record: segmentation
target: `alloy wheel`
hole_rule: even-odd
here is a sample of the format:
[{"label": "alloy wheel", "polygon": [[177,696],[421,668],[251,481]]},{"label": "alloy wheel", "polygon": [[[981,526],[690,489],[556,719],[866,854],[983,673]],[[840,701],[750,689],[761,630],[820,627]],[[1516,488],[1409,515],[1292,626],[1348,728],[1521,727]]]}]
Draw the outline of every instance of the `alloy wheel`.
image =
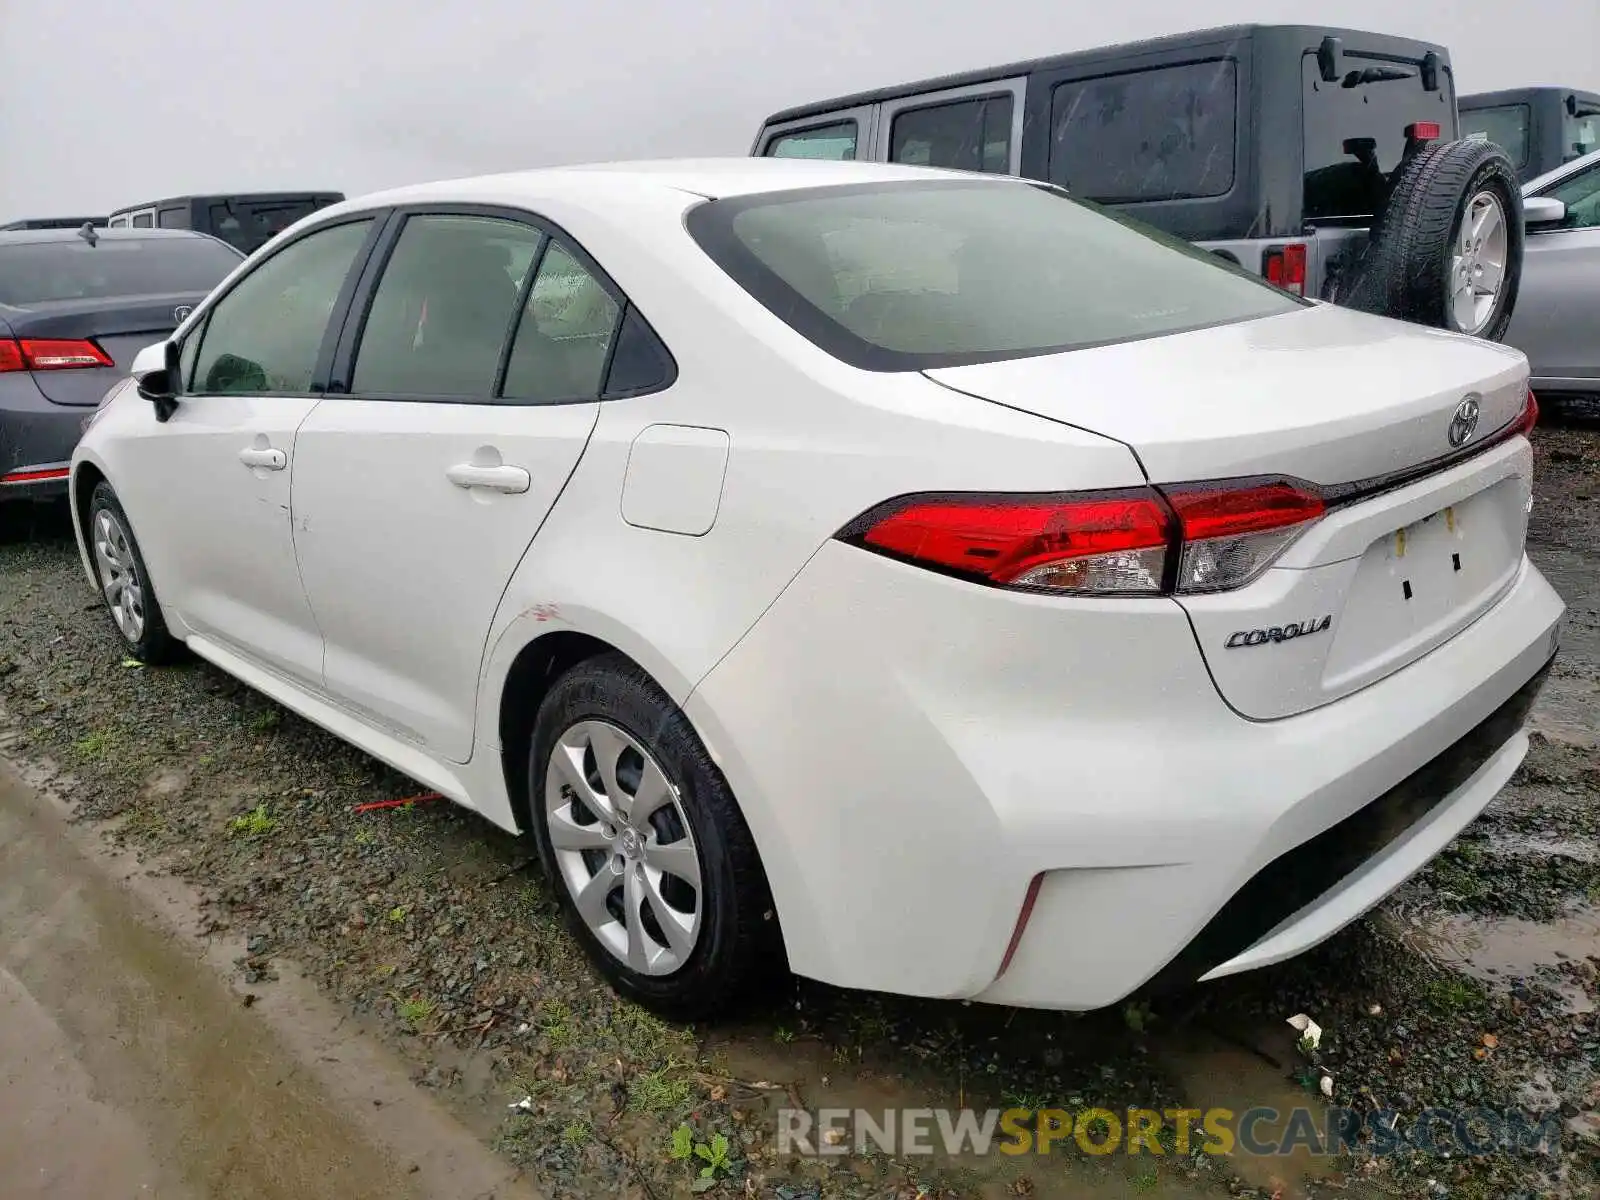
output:
[{"label": "alloy wheel", "polygon": [[702,925],[701,866],[696,843],[677,789],[661,767],[637,739],[616,725],[600,720],[582,720],[567,728],[552,750],[544,782],[545,819],[556,864],[581,920],[611,954],[640,975],[665,976],[681,968],[695,949]]},{"label": "alloy wheel", "polygon": [[125,639],[131,644],[137,644],[144,635],[146,621],[144,591],[130,537],[121,520],[110,509],[100,508],[94,515],[92,545],[104,594],[113,619]]}]

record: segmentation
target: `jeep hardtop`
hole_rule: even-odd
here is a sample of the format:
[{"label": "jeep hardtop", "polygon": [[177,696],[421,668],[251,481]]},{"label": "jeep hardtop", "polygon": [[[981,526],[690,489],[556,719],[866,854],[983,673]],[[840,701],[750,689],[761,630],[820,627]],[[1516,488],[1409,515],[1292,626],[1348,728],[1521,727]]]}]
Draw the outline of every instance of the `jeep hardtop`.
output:
[{"label": "jeep hardtop", "polygon": [[1521,197],[1514,166],[1503,150],[1488,140],[1460,141],[1453,69],[1445,47],[1369,32],[1304,25],[1240,25],[1048,57],[860,93],[787,109],[767,118],[751,151],[754,155],[872,160],[1018,175],[1045,182],[1193,243],[1298,294],[1488,338],[1502,337],[1514,304],[1524,246]]}]

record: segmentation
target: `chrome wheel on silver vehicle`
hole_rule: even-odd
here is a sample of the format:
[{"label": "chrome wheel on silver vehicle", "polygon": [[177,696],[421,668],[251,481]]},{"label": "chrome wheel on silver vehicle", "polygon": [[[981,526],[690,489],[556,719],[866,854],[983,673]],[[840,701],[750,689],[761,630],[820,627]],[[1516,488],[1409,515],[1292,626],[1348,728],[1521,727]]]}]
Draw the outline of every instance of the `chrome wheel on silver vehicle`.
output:
[{"label": "chrome wheel on silver vehicle", "polygon": [[1450,263],[1451,309],[1454,321],[1462,332],[1475,335],[1489,325],[1496,314],[1500,290],[1504,283],[1508,254],[1509,227],[1501,200],[1490,191],[1482,191],[1473,196],[1463,214],[1460,233]]},{"label": "chrome wheel on silver vehicle", "polygon": [[585,719],[568,727],[552,750],[544,781],[545,818],[556,864],[582,921],[608,951],[634,971],[653,976],[669,975],[681,968],[695,948],[701,929],[701,869],[698,850],[676,787],[640,742],[615,724]]},{"label": "chrome wheel on silver vehicle", "polygon": [[130,644],[138,643],[144,634],[146,621],[144,591],[129,534],[117,516],[108,509],[102,508],[94,514],[92,545],[103,591],[112,616],[119,630]]}]

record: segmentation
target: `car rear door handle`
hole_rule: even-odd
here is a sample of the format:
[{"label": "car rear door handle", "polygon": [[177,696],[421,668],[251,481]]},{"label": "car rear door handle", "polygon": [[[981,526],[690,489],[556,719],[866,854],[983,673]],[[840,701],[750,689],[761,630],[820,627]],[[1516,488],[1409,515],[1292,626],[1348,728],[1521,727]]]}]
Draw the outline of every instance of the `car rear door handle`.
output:
[{"label": "car rear door handle", "polygon": [[480,488],[506,493],[525,493],[530,489],[531,477],[528,471],[520,467],[505,465],[488,466],[471,463],[464,463],[447,468],[446,476],[453,484],[464,489]]},{"label": "car rear door handle", "polygon": [[239,461],[252,468],[262,468],[270,470],[283,470],[287,464],[287,457],[284,451],[276,448],[247,447],[239,452]]}]

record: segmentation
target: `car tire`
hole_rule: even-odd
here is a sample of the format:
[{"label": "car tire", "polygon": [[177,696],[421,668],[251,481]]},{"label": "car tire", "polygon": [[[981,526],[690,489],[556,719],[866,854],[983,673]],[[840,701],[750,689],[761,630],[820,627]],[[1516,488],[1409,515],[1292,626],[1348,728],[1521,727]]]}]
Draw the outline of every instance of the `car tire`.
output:
[{"label": "car tire", "polygon": [[111,620],[130,656],[146,664],[159,665],[177,661],[183,654],[183,645],[170,634],[145,563],[126,514],[109,483],[99,482],[92,493],[85,535],[91,563]]},{"label": "car tire", "polygon": [[[1503,149],[1483,140],[1436,143],[1423,149],[1402,167],[1384,210],[1375,221],[1369,243],[1335,302],[1362,310],[1499,342],[1510,323],[1521,278],[1525,236],[1520,185],[1514,165]],[[1461,299],[1464,286],[1472,282],[1476,268],[1490,266],[1483,246],[1464,249],[1463,234],[1470,238],[1474,218],[1485,216],[1499,228],[1487,238],[1489,254],[1500,256],[1501,279],[1491,298]]]},{"label": "car tire", "polygon": [[644,671],[620,653],[608,653],[582,662],[557,679],[538,708],[529,761],[530,816],[538,855],[570,924],[593,962],[621,994],[675,1020],[694,1020],[724,1015],[762,994],[783,970],[782,940],[767,881],[751,834],[728,784],[683,713]]}]

